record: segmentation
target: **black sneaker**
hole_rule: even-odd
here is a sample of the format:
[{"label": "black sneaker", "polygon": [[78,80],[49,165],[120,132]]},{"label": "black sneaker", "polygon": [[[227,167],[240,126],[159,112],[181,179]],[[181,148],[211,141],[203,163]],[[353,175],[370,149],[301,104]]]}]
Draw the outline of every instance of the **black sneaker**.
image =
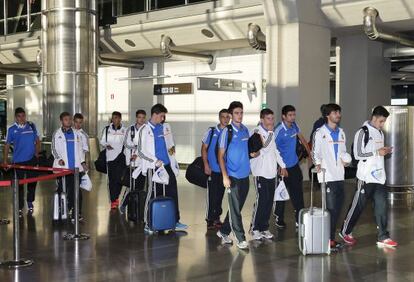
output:
[{"label": "black sneaker", "polygon": [[286,224],[283,220],[279,219],[275,221],[275,224],[277,228],[282,229],[286,228]]},{"label": "black sneaker", "polygon": [[212,230],[216,229],[216,227],[214,221],[207,221],[207,228],[208,230]]}]

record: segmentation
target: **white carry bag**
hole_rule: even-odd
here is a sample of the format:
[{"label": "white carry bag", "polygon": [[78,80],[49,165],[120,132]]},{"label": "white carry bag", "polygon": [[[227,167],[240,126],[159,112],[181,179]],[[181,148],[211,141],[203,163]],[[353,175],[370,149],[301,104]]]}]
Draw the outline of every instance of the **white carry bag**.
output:
[{"label": "white carry bag", "polygon": [[289,194],[284,181],[284,180],[283,176],[281,180],[280,180],[278,185],[276,189],[275,188],[274,201],[288,201],[290,198]]},{"label": "white carry bag", "polygon": [[81,179],[80,188],[81,188],[87,191],[91,191],[92,189],[92,183],[90,178],[88,174],[89,173],[85,173],[82,177]]},{"label": "white carry bag", "polygon": [[152,180],[153,182],[165,185],[168,185],[169,183],[169,175],[167,171],[164,166],[162,166],[157,169],[156,169],[152,178]]},{"label": "white carry bag", "polygon": [[299,215],[299,226],[298,233],[299,249],[303,255],[312,254],[330,254],[331,250],[330,245],[330,216],[329,212],[326,208],[326,192],[325,169],[322,169],[323,179],[321,184],[322,204],[322,208],[317,208],[313,206],[313,198],[314,174],[317,173],[316,169],[312,169],[311,186],[311,202],[310,207],[300,210]]},{"label": "white carry bag", "polygon": [[61,220],[66,220],[68,217],[67,201],[66,190],[66,178],[64,175],[61,180],[62,182],[62,192],[60,193],[57,191],[55,192],[54,197],[53,219],[54,220],[56,221]]}]

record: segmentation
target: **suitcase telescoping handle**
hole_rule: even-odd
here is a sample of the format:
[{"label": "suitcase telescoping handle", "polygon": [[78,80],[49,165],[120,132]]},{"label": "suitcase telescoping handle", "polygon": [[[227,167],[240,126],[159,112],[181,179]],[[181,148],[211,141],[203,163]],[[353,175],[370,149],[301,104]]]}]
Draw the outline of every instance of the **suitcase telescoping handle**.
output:
[{"label": "suitcase telescoping handle", "polygon": [[[322,177],[321,189],[322,199],[322,210],[325,211],[326,209],[326,182],[325,177],[326,173],[326,169],[322,168],[321,167]],[[313,193],[314,179],[314,175],[318,173],[318,170],[315,168],[314,167],[311,171],[311,181],[310,198],[311,196],[310,203],[310,209],[312,210],[314,206],[313,205]]]},{"label": "suitcase telescoping handle", "polygon": [[[156,182],[152,181],[152,176],[155,172],[155,170],[153,170],[151,176],[148,180],[151,181],[152,185],[152,188],[154,192],[154,197],[155,199],[157,197],[156,192],[157,194],[156,189],[157,191],[156,186]],[[163,184],[163,195],[165,198],[165,186],[167,185]]]}]

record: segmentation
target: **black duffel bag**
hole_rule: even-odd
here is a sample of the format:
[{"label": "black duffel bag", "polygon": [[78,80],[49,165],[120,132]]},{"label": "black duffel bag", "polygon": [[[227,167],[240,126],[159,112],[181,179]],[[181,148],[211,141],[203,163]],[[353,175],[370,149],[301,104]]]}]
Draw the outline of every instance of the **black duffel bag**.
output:
[{"label": "black duffel bag", "polygon": [[188,167],[186,171],[186,175],[185,176],[188,181],[192,184],[196,185],[203,188],[207,188],[207,183],[209,176],[204,173],[204,164],[202,158],[203,157],[197,157]]},{"label": "black duffel bag", "polygon": [[107,172],[106,154],[106,149],[100,152],[98,158],[94,163],[95,165],[95,169],[99,172],[106,174]]}]

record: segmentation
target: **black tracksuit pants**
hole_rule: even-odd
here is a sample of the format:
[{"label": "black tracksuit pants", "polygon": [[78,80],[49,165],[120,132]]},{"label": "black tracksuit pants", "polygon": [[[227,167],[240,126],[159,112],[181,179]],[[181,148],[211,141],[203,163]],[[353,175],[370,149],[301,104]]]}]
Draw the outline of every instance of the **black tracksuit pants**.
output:
[{"label": "black tracksuit pants", "polygon": [[113,202],[118,199],[119,196],[122,189],[122,179],[126,165],[125,164],[125,158],[118,156],[117,158],[112,161],[107,162],[108,174],[109,189],[110,195],[110,201]]},{"label": "black tracksuit pants", "polygon": [[225,189],[223,185],[223,178],[221,173],[212,172],[209,180],[207,184],[207,201],[206,221],[211,223],[219,220],[222,213],[222,202],[224,194]]},{"label": "black tracksuit pants", "polygon": [[[291,168],[287,168],[288,173],[288,177],[284,177],[285,184],[287,189],[295,211],[295,219],[297,223],[298,221],[299,211],[304,208],[303,189],[303,176],[299,164],[297,164]],[[279,220],[284,220],[285,201],[276,201],[274,212],[275,217]]]},{"label": "black tracksuit pants", "polygon": [[[16,172],[18,179],[32,178],[38,176],[38,172],[31,170],[26,170],[28,171],[16,169]],[[34,202],[35,198],[35,194],[37,182],[35,182],[27,184],[27,202]],[[24,207],[24,185],[19,185],[19,208],[21,211]],[[14,164],[18,165],[35,166],[37,165],[37,161],[36,157],[31,158],[33,159],[24,162],[16,163]]]},{"label": "black tracksuit pants", "polygon": [[233,232],[239,243],[246,240],[243,224],[241,211],[243,207],[247,197],[249,189],[249,177],[238,179],[230,176],[231,184],[231,188],[227,190],[228,199],[229,205],[229,210],[224,221],[220,231],[224,234],[228,235]]},{"label": "black tracksuit pants", "polygon": [[389,232],[387,231],[388,213],[387,188],[384,185],[375,183],[365,183],[359,180],[358,181],[358,185],[354,195],[353,200],[348,210],[341,232],[344,236],[345,235],[351,234],[356,224],[366,205],[368,199],[372,199],[374,211],[376,223],[378,228],[378,240],[381,241],[389,238]]},{"label": "black tracksuit pants", "polygon": [[344,201],[344,181],[335,181],[333,182],[328,182],[326,186],[326,207],[330,214],[330,225],[331,223],[330,238],[331,240],[335,240],[336,228],[337,222],[341,212]]},{"label": "black tracksuit pants", "polygon": [[254,181],[256,190],[256,201],[254,207],[251,226],[251,230],[254,231],[256,230],[261,232],[269,230],[269,221],[273,205],[273,201],[274,197],[276,180],[275,178],[271,179],[267,179],[263,177],[255,177]]},{"label": "black tracksuit pants", "polygon": [[[75,184],[74,179],[75,179],[74,175],[75,174],[65,175],[66,192],[68,203],[68,211],[74,209],[75,203]],[[79,188],[79,214],[83,213],[82,212],[82,189]],[[62,176],[58,181],[58,193],[61,193],[63,190],[63,180]],[[81,179],[84,174],[85,173],[79,173],[79,184],[80,186]]]}]

